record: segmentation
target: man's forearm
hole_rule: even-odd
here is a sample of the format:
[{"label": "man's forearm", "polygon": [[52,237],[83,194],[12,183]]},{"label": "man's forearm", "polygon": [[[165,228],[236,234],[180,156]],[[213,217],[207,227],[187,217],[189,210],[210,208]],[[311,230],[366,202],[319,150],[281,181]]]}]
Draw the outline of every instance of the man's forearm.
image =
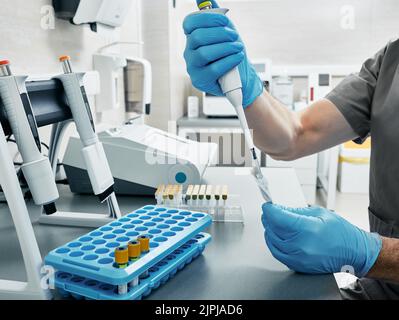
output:
[{"label": "man's forearm", "polygon": [[387,238],[383,238],[383,245],[379,257],[367,276],[367,277],[382,280],[399,283],[399,239]]},{"label": "man's forearm", "polygon": [[278,160],[292,160],[319,152],[357,137],[353,130],[333,103],[325,99],[323,99],[314,103],[304,110],[299,112],[294,112],[278,101],[268,93],[265,92],[257,98],[253,104],[246,109],[246,115],[250,128],[253,129],[254,140],[257,147],[272,157]]},{"label": "man's forearm", "polygon": [[250,107],[246,109],[246,115],[250,128],[253,129],[254,140],[256,145],[272,157],[289,158],[292,152],[296,138],[301,129],[301,124],[297,115],[281,103],[275,99],[268,93],[264,92]]}]

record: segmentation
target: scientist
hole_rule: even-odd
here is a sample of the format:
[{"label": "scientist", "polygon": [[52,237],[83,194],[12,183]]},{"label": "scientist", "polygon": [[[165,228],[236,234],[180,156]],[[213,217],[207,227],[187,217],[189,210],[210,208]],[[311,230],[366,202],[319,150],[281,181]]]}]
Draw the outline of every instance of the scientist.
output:
[{"label": "scientist", "polygon": [[[356,283],[342,290],[345,299],[382,299],[399,298],[399,239],[399,213],[399,41],[391,42],[374,57],[365,62],[359,74],[349,76],[324,99],[317,102],[300,112],[292,112],[264,90],[262,82],[248,60],[244,44],[230,19],[222,14],[205,13],[186,17],[184,24],[184,30],[187,37],[187,45],[184,55],[192,82],[197,89],[215,95],[223,95],[217,80],[234,67],[239,66],[243,86],[244,106],[247,119],[254,132],[254,138],[258,147],[277,160],[294,160],[332,147],[353,139],[360,144],[371,134],[373,139],[371,161],[369,214],[372,233],[361,230],[333,212],[318,207],[300,208],[289,208],[269,203],[263,205],[263,221],[266,242],[274,257],[296,272],[312,274],[336,273],[352,268],[359,279]],[[216,1],[212,1],[214,7],[218,7]]]}]

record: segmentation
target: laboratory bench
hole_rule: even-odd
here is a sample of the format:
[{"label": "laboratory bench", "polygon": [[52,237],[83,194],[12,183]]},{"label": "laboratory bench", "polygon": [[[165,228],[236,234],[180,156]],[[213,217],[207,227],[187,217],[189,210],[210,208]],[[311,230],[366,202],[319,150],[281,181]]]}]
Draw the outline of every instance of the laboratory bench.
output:
[{"label": "laboratory bench", "polygon": [[[226,184],[229,188],[229,193],[239,195],[245,216],[244,224],[238,223],[215,223],[207,230],[212,236],[212,241],[203,254],[164,285],[150,295],[148,299],[229,299],[236,300],[259,299],[341,299],[338,288],[333,275],[312,276],[294,273],[273,258],[265,243],[261,217],[262,198],[248,168],[222,168],[210,167],[206,172],[204,179],[205,184]],[[15,231],[6,204],[0,204],[0,277],[12,280],[25,280],[25,270]],[[271,168],[263,170],[270,183],[270,189],[276,203],[297,207],[305,206],[305,200],[294,170],[285,168]],[[88,228],[39,225],[37,221],[41,211],[29,202],[28,206],[37,239],[42,255],[90,231]],[[59,209],[65,211],[77,211],[97,213],[106,212],[106,206],[100,205],[97,198],[93,196],[73,195],[67,186],[60,186],[61,199],[57,203]],[[145,205],[156,203],[152,197],[118,197],[122,211],[126,214]]]}]

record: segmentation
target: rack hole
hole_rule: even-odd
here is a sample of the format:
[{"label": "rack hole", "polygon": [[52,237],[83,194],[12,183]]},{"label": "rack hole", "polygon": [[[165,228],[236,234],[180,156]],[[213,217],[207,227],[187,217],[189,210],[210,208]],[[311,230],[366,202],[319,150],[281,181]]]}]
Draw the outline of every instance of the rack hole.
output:
[{"label": "rack hole", "polygon": [[126,236],[131,237],[135,237],[139,235],[139,233],[134,231],[130,231],[132,232],[128,232],[126,235]]},{"label": "rack hole", "polygon": [[83,244],[79,242],[72,242],[68,244],[68,247],[75,248],[79,247]]},{"label": "rack hole", "polygon": [[93,254],[89,255],[86,256],[82,258],[85,260],[90,261],[96,260],[98,257],[97,255]]},{"label": "rack hole", "polygon": [[117,229],[112,232],[115,234],[122,234],[126,232],[126,230],[124,229]]},{"label": "rack hole", "polygon": [[120,246],[120,243],[116,242],[111,242],[107,244],[106,247],[111,248],[115,248]]},{"label": "rack hole", "polygon": [[190,216],[191,214],[191,212],[187,211],[184,211],[180,212],[180,215],[186,216]]},{"label": "rack hole", "polygon": [[179,226],[183,227],[187,227],[191,225],[191,223],[187,222],[182,222],[178,224]]},{"label": "rack hole", "polygon": [[105,254],[109,252],[109,249],[103,248],[101,248],[97,250],[96,249],[95,253],[100,254]]},{"label": "rack hole", "polygon": [[174,232],[166,232],[162,234],[163,236],[168,237],[172,237],[176,235],[176,233]]},{"label": "rack hole", "polygon": [[98,263],[103,265],[112,263],[113,261],[113,259],[109,258],[103,258],[99,260]]},{"label": "rack hole", "polygon": [[80,251],[74,251],[69,254],[71,257],[79,257],[83,255],[84,253]]},{"label": "rack hole", "polygon": [[91,237],[83,237],[79,239],[79,241],[84,242],[88,242],[93,240],[93,238]]},{"label": "rack hole", "polygon": [[116,241],[121,242],[127,242],[131,239],[128,237],[123,236],[125,237],[120,237],[116,239]]},{"label": "rack hole", "polygon": [[93,245],[86,245],[88,246],[83,246],[81,249],[84,251],[90,251],[95,249],[95,246]]},{"label": "rack hole", "polygon": [[160,234],[162,231],[159,229],[153,229],[148,232],[151,234]]},{"label": "rack hole", "polygon": [[93,244],[96,245],[101,245],[106,243],[106,241],[102,239],[100,239],[93,241]]},{"label": "rack hole", "polygon": [[60,248],[56,250],[56,253],[61,254],[65,254],[71,251],[69,250],[71,249],[65,248]]},{"label": "rack hole", "polygon": [[94,231],[96,232],[92,232],[90,235],[90,236],[95,237],[102,236],[103,234],[103,233],[99,231]]}]

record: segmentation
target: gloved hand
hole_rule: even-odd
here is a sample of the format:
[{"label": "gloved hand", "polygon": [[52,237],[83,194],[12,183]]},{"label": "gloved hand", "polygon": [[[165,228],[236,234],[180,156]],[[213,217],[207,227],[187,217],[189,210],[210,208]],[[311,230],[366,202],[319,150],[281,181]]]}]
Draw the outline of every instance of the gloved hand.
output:
[{"label": "gloved hand", "polygon": [[266,242],[274,257],[294,271],[311,274],[324,274],[341,272],[343,267],[353,267],[356,275],[361,278],[367,275],[377,259],[382,247],[382,240],[379,235],[366,232],[356,227],[335,213],[322,208],[316,207],[293,209],[267,203],[263,205],[262,221],[265,228],[265,236]]},{"label": "gloved hand", "polygon": [[[189,15],[185,20],[183,26],[187,39],[186,49],[184,55],[187,66],[187,70],[194,86],[201,91],[217,96],[224,96],[217,80],[238,65],[243,86],[243,104],[244,108],[252,104],[257,97],[263,93],[263,84],[253,67],[248,60],[243,42],[229,18],[222,14],[205,12],[200,14]],[[212,1],[214,8],[218,8],[216,1]],[[204,1],[197,0],[197,4]]]}]

